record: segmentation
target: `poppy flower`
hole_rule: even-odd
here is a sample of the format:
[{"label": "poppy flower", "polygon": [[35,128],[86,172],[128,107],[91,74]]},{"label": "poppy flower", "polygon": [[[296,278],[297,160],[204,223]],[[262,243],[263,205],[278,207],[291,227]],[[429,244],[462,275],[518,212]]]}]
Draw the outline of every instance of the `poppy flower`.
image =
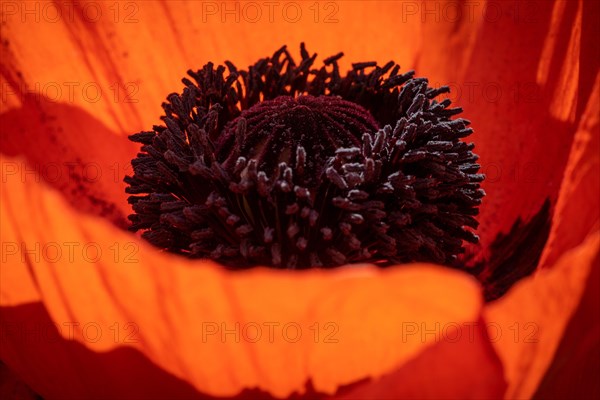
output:
[{"label": "poppy flower", "polygon": [[[468,4],[443,2],[295,3],[96,3],[2,3],[2,264],[0,290],[2,394],[52,398],[512,398],[590,397],[600,393],[596,380],[600,331],[598,320],[599,127],[600,79],[596,44],[598,5],[595,1]],[[378,93],[376,84],[390,78],[379,73],[370,84],[359,71],[382,71],[391,58],[427,77],[432,91],[447,83],[475,131],[467,140],[475,143],[487,195],[479,207],[477,243],[446,247],[435,241],[429,252],[385,251],[374,241],[375,258],[361,250],[372,233],[361,238],[351,261],[355,263],[332,268],[269,268],[314,265],[310,257],[290,263],[289,248],[280,261],[272,251],[252,255],[251,248],[236,242],[237,252],[226,253],[217,232],[191,237],[174,219],[185,210],[172,199],[158,204],[166,213],[149,211],[127,196],[153,193],[142,187],[140,161],[153,151],[145,134],[132,137],[146,147],[142,150],[127,137],[159,124],[160,105],[168,93],[167,116],[151,135],[182,130],[168,119],[183,114],[177,111],[182,71],[231,59],[231,65],[252,65],[285,42],[290,52],[302,43],[326,59],[343,51],[345,57],[334,60],[341,78],[353,77],[371,97],[363,103],[345,93],[323,99],[318,91],[283,99],[262,94],[237,115],[234,108],[218,111],[232,114],[222,122],[215,155],[227,174],[235,177],[239,158],[254,159],[275,175],[279,166],[259,157],[256,148],[239,143],[237,131],[254,127],[247,115],[262,105],[261,118],[278,119],[271,107],[310,109],[313,123],[335,107],[346,131],[378,131],[399,118],[378,114],[397,111],[368,103],[408,86],[412,78]],[[296,174],[304,156],[319,160],[319,152],[310,152],[316,136],[281,159]],[[350,149],[357,138],[338,137],[326,123],[320,136],[333,135],[334,148]],[[286,128],[301,130],[308,117],[289,111]],[[326,267],[345,263],[324,247],[318,257]],[[156,174],[159,157],[176,167],[180,154],[165,152],[151,163]],[[347,159],[367,171],[365,155],[349,151]],[[132,235],[126,216],[133,213],[134,227],[159,234]],[[306,169],[306,186],[320,180],[316,169]],[[409,105],[435,107],[433,92],[431,97]],[[216,166],[207,176],[207,187],[197,187],[193,193],[208,191]],[[337,154],[332,149],[319,161],[324,165]],[[451,232],[473,233],[466,223]],[[476,191],[480,178],[463,183]],[[347,63],[377,60],[358,68]],[[204,258],[208,250],[219,263]],[[323,71],[332,75],[333,62]],[[318,66],[309,83],[320,75]],[[452,132],[458,137],[464,123]]]}]

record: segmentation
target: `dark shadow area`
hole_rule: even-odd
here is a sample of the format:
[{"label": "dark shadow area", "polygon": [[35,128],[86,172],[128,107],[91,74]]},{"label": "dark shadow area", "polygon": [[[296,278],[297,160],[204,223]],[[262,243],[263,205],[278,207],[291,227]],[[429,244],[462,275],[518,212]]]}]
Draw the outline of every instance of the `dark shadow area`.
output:
[{"label": "dark shadow area", "polygon": [[[275,398],[266,392],[258,389],[246,389],[236,396],[230,397],[215,397],[200,393],[189,383],[176,377],[155,364],[139,351],[125,345],[104,353],[94,352],[77,341],[66,339],[60,335],[46,309],[41,303],[32,303],[24,305],[0,308],[0,359],[26,384],[44,399],[73,399],[75,394],[84,394],[86,399],[150,399],[161,400],[165,399],[232,400],[274,400]],[[316,392],[309,381],[304,395],[292,394],[286,400],[304,400],[326,398],[324,394]],[[354,387],[350,386],[340,391],[342,393]]]},{"label": "dark shadow area", "polygon": [[33,392],[18,376],[11,371],[9,367],[0,361],[0,398],[8,400],[42,400],[42,397]]},{"label": "dark shadow area", "polygon": [[447,337],[442,337],[423,351],[418,356],[396,369],[376,380],[364,381],[362,385],[357,385],[346,393],[340,393],[338,398],[347,400],[368,399],[392,400],[397,399],[429,400],[448,399],[502,399],[507,387],[502,365],[488,338],[484,321],[480,319],[471,333],[465,335],[461,328],[454,332],[449,332]]},{"label": "dark shadow area", "polygon": [[[600,349],[600,321],[598,317],[600,313],[600,255],[596,255],[590,276],[579,306],[569,321],[561,341],[552,361],[533,398],[538,399],[596,399],[600,398]],[[571,267],[576,268],[577,264]]]},{"label": "dark shadow area", "polygon": [[[198,392],[190,383],[178,378],[161,368],[136,349],[123,345],[107,352],[94,352],[78,341],[68,340],[55,329],[55,323],[41,303],[31,303],[24,305],[0,308],[0,358],[11,369],[10,373],[40,395],[37,399],[136,399],[261,400],[276,400],[273,396],[259,389],[245,389],[239,395],[231,397],[214,397]],[[465,395],[473,388],[476,393],[501,395],[506,387],[499,362],[488,341],[483,323],[479,323],[474,337],[462,334],[459,342],[442,340],[403,366],[376,380],[365,379],[340,387],[334,397],[354,399],[361,398],[366,394],[390,398],[388,393],[404,393],[411,398],[420,398],[419,393],[429,393],[429,399],[451,388]],[[324,394],[316,392],[309,380],[304,395],[292,394],[284,400],[308,400],[330,398]],[[466,373],[479,373],[479,382],[462,379]],[[449,367],[445,360],[451,360],[461,368]]]},{"label": "dark shadow area", "polygon": [[77,107],[66,104],[55,102],[36,94],[24,95],[23,107],[9,110],[0,115],[0,124],[4,130],[0,140],[0,152],[7,156],[24,158],[25,162],[3,166],[3,180],[18,179],[24,182],[42,182],[58,190],[73,207],[84,212],[103,217],[121,227],[125,226],[127,208],[125,186],[122,180],[129,167],[131,158],[137,153],[134,145],[123,135],[117,135],[92,115]]},{"label": "dark shadow area", "polygon": [[526,221],[519,218],[515,221],[510,231],[505,234],[498,234],[488,249],[486,259],[480,261],[466,260],[466,271],[476,276],[482,285],[486,301],[495,300],[503,295],[517,282],[527,276],[531,275],[536,269],[549,236],[551,225],[551,207],[550,200],[546,199],[540,210]]},{"label": "dark shadow area", "polygon": [[596,75],[600,68],[600,48],[597,37],[600,37],[600,2],[593,0],[583,1],[583,6],[581,42],[582,63],[580,65],[579,88],[579,101],[577,105],[577,118],[579,119],[583,113],[593,90],[593,86]]},{"label": "dark shadow area", "polygon": [[[1,308],[2,334],[2,358],[20,377],[45,399],[69,398],[65,393],[85,393],[85,398],[96,399],[116,398],[117,393],[123,399],[162,399],[167,398],[190,399],[209,399],[199,393],[189,384],[164,371],[149,360],[137,350],[124,346],[105,353],[95,353],[78,342],[64,339],[54,327],[54,322],[40,302],[21,306]],[[18,344],[15,348],[11,347],[14,343]],[[53,353],[51,349],[60,350]]]}]

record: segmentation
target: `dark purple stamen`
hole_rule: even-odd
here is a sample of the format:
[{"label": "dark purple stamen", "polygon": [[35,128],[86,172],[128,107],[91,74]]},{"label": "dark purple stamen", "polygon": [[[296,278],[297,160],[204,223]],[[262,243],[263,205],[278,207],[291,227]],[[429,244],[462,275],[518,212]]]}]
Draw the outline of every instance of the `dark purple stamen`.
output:
[{"label": "dark purple stamen", "polygon": [[233,169],[240,155],[247,159],[255,159],[261,169],[273,172],[280,162],[285,162],[289,164],[300,147],[303,153],[301,162],[294,168],[303,168],[303,175],[314,184],[318,179],[323,165],[327,160],[328,155],[333,154],[338,148],[358,146],[363,132],[376,132],[379,126],[372,116],[361,106],[334,96],[318,96],[302,95],[298,97],[280,96],[273,100],[261,102],[242,112],[241,116],[229,123],[225,128],[216,148],[216,158],[229,170]]},{"label": "dark purple stamen", "polygon": [[472,145],[460,140],[472,133],[465,119],[450,119],[462,110],[450,107],[450,100],[433,100],[449,88],[431,89],[424,78],[413,78],[413,72],[398,76],[399,67],[391,62],[380,68],[373,62],[355,64],[345,77],[340,76],[337,61],[343,54],[330,57],[320,69],[311,69],[316,56],[310,56],[301,46],[302,61],[296,66],[285,47],[242,72],[228,62],[229,76],[224,78],[225,68],[209,64],[196,73],[190,72],[196,83],[184,79],[185,88],[182,95],[172,94],[164,105],[166,124],[130,137],[143,145],[141,153],[133,160],[134,176],[126,178],[133,210],[131,230],[143,230],[143,236],[157,246],[194,257],[211,258],[237,269],[261,264],[284,268],[331,267],[354,262],[372,262],[381,265],[414,261],[452,262],[463,250],[463,241],[477,242],[475,216],[484,193],[479,186],[482,179]]}]

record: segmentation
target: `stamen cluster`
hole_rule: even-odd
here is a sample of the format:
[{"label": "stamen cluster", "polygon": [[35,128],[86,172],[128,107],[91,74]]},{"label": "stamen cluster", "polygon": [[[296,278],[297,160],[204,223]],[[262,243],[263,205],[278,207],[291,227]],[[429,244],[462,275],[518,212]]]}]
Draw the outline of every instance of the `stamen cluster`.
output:
[{"label": "stamen cluster", "polygon": [[447,87],[432,89],[425,78],[414,78],[412,71],[399,76],[399,66],[391,62],[380,68],[376,63],[359,63],[343,78],[336,63],[342,54],[326,59],[320,69],[312,68],[316,55],[309,56],[302,45],[300,64],[296,64],[285,48],[242,71],[230,63],[216,68],[210,63],[198,72],[188,71],[194,82],[184,78],[184,93],[168,95],[163,125],[129,137],[143,146],[133,162],[134,175],[126,179],[133,209],[131,230],[143,230],[142,236],[157,246],[192,257],[210,258],[236,269],[258,265],[286,268],[331,267],[354,262],[368,262],[384,265],[422,260],[450,264],[463,250],[463,242],[477,242],[475,217],[484,192],[479,188],[482,179],[472,145],[461,140],[472,133],[467,120],[450,118],[462,111],[446,99],[439,102],[433,98],[449,91]]}]

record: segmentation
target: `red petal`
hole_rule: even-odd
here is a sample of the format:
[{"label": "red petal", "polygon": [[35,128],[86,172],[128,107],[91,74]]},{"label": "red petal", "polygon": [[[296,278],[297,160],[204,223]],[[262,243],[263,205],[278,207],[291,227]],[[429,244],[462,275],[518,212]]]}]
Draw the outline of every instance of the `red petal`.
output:
[{"label": "red petal", "polygon": [[53,103],[44,100],[40,103],[31,102],[25,107],[3,113],[0,117],[0,123],[3,127],[3,134],[0,143],[1,152],[6,155],[22,155],[26,157],[3,165],[3,176],[15,176],[25,181],[44,182],[61,191],[67,200],[78,209],[103,217],[121,226],[126,224],[126,215],[130,212],[125,191],[124,175],[131,172],[130,160],[135,154],[135,147],[116,135],[91,115],[76,107]]},{"label": "red petal", "polygon": [[[383,26],[395,26],[394,7],[391,3],[346,5],[332,2],[327,4],[289,4],[255,5],[201,2],[164,4],[159,2],[103,3],[56,3],[37,3],[27,6],[23,3],[8,3],[3,11],[2,84],[2,114],[0,121],[3,127],[0,149],[3,154],[23,157],[25,161],[21,168],[29,180],[42,180],[60,190],[78,208],[122,224],[130,211],[124,191],[123,177],[131,171],[130,161],[139,148],[124,137],[160,123],[161,105],[168,93],[182,90],[180,80],[188,69],[200,68],[209,61],[221,63],[229,58],[243,67],[272,52],[285,42],[297,53],[300,41],[307,41],[310,51],[318,51],[323,58],[347,48],[349,57],[343,61],[344,65],[364,59],[412,58],[418,44],[391,47],[382,41],[368,39]],[[252,20],[257,5],[261,14],[258,23],[223,23],[241,18]],[[416,22],[400,27],[407,33],[412,32]],[[324,31],[311,28],[316,25],[331,28]],[[378,23],[364,26],[363,19]],[[275,44],[264,37],[278,37]],[[34,20],[38,23],[22,23]]]},{"label": "red petal", "polygon": [[563,255],[552,269],[543,271],[516,284],[513,289],[502,298],[488,306],[484,315],[488,324],[490,338],[504,366],[506,378],[509,386],[505,398],[530,398],[534,393],[551,363],[555,352],[563,336],[568,323],[581,300],[588,280],[593,276],[592,270],[598,267],[597,259],[600,245],[600,236],[597,231],[587,241]]},{"label": "red petal", "polygon": [[554,220],[547,246],[540,262],[540,268],[551,266],[560,255],[582,242],[588,234],[600,226],[600,208],[598,203],[600,198],[600,155],[598,151],[600,147],[600,73],[597,73],[593,87],[593,91],[580,121],[572,148],[554,215]]},{"label": "red petal", "polygon": [[[554,223],[549,242],[541,263],[541,268],[548,267],[564,252],[574,247],[591,232],[592,237],[598,237],[599,213],[598,200],[600,196],[600,157],[598,150],[600,143],[599,109],[600,105],[600,75],[597,74],[593,90],[578,129],[566,171],[555,213]],[[600,315],[600,303],[597,298],[600,291],[600,260],[597,256],[593,263],[594,268],[587,281],[586,289],[577,310],[569,322],[549,370],[536,393],[536,398],[594,398],[600,396],[600,386],[596,377],[600,371],[600,323],[597,316]],[[570,268],[580,268],[575,262]],[[600,13],[596,10],[596,18]]]},{"label": "red petal", "polygon": [[597,256],[593,263],[593,271],[588,279],[586,289],[579,306],[576,312],[569,321],[561,342],[555,355],[551,366],[541,383],[534,397],[542,399],[590,398],[598,398],[600,394],[600,382],[597,378],[600,372],[600,321],[597,317],[600,313],[600,303],[597,298],[600,291],[600,260]]},{"label": "red petal", "polygon": [[[596,75],[597,65],[594,61],[596,49],[581,46],[584,7],[582,1],[569,5],[562,1],[529,1],[524,3],[503,2],[483,3],[463,3],[460,12],[461,18],[454,24],[425,24],[426,35],[446,38],[448,50],[441,53],[423,52],[419,65],[418,72],[429,76],[434,82],[449,83],[454,92],[451,96],[464,110],[465,118],[471,120],[475,133],[472,139],[476,145],[475,151],[481,156],[482,172],[488,176],[483,185],[487,195],[481,208],[479,235],[484,249],[491,243],[499,232],[507,233],[518,216],[526,221],[539,210],[546,199],[556,200],[579,117],[578,105],[587,102],[588,91],[586,78]],[[442,16],[445,8],[449,14],[458,7],[438,2],[430,8],[438,7],[441,11],[437,14]],[[598,7],[598,2],[591,2],[585,6]]]},{"label": "red petal", "polygon": [[[9,178],[2,193],[4,256],[7,262],[2,264],[2,278],[11,280],[0,288],[3,324],[18,324],[27,318],[44,321],[43,308],[35,307],[33,314],[21,312],[14,307],[39,302],[47,309],[50,320],[62,328],[61,337],[69,339],[68,324],[78,322],[72,334],[77,346],[67,345],[64,340],[35,342],[24,341],[17,335],[3,337],[0,358],[44,396],[59,398],[69,395],[85,397],[99,388],[108,396],[133,393],[140,383],[159,375],[161,379],[187,382],[201,393],[231,397],[245,388],[256,388],[280,397],[304,391],[310,379],[316,392],[334,394],[340,387],[369,378],[376,379],[397,370],[429,349],[439,348],[445,358],[464,348],[462,344],[456,347],[435,343],[445,340],[444,332],[424,339],[416,334],[399,343],[407,323],[427,326],[472,323],[478,320],[482,304],[478,285],[469,277],[457,271],[428,265],[415,265],[384,270],[363,266],[353,266],[332,271],[282,272],[259,268],[244,272],[228,272],[208,262],[193,261],[162,253],[102,220],[85,216],[70,209],[58,194],[38,184]],[[496,377],[491,381],[495,391],[501,378],[494,357],[475,346],[468,365],[477,360],[488,360],[487,373]],[[118,373],[114,363],[115,353],[128,360],[124,365],[136,365],[136,374]],[[126,348],[133,348],[147,358],[137,363],[127,355]],[[89,340],[91,324],[97,324],[103,334],[97,341]],[[135,331],[133,343],[123,343],[125,336]],[[123,335],[117,342],[110,327],[115,327]],[[49,362],[53,365],[52,380],[46,379]],[[95,372],[80,377],[78,372],[91,369]],[[257,326],[263,334],[256,340]],[[29,356],[38,353],[40,362]]]},{"label": "red petal", "polygon": [[[507,388],[503,378],[502,366],[489,342],[483,320],[474,323],[460,325],[452,323],[446,326],[448,337],[442,339],[410,361],[381,378],[357,386],[338,397],[342,399],[440,399],[444,398],[465,399],[501,398]],[[419,329],[419,334],[433,335],[437,333],[436,329],[430,329],[429,333]],[[450,327],[456,328],[454,332]]]}]

